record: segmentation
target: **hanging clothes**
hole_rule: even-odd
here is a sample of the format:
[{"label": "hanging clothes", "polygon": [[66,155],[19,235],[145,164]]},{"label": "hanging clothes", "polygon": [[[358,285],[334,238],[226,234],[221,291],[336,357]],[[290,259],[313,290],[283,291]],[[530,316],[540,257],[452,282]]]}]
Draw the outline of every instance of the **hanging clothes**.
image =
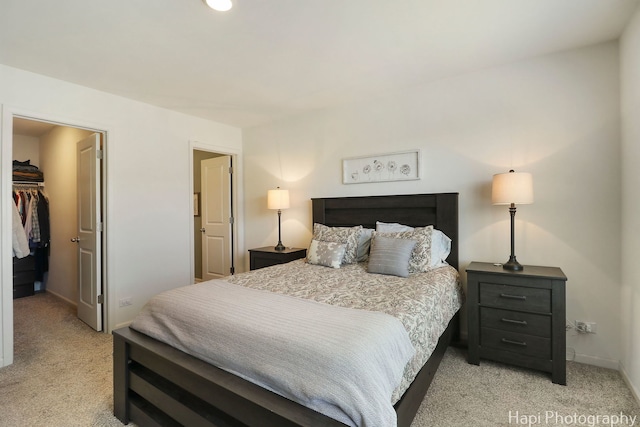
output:
[{"label": "hanging clothes", "polygon": [[[26,236],[30,239],[31,243],[33,224],[33,208],[35,207],[34,202],[37,202],[34,196],[31,192],[27,192],[27,199],[25,209],[25,216],[24,227]],[[30,247],[32,246],[30,242]]]},{"label": "hanging clothes", "polygon": [[23,226],[21,218],[16,205],[13,203],[12,213],[13,211],[12,228],[13,252],[13,256],[19,258],[23,258],[29,255],[30,251],[28,241]]},{"label": "hanging clothes", "polygon": [[[44,282],[44,273],[48,272],[50,245],[50,232],[49,203],[46,196],[37,184],[14,184],[14,220],[15,232],[14,245],[19,245],[13,254],[18,257],[31,254],[35,260],[35,281]],[[26,251],[23,245],[25,240],[27,244]]]},{"label": "hanging clothes", "polygon": [[42,245],[48,246],[51,238],[50,229],[49,204],[48,198],[40,190],[38,191],[39,197],[39,202],[37,205],[37,210],[40,232],[40,241]]},{"label": "hanging clothes", "polygon": [[33,239],[38,244],[34,252],[35,262],[35,277],[36,281],[44,282],[44,273],[48,271],[49,265],[50,241],[50,231],[49,204],[48,200],[42,192],[38,190],[38,200],[33,217],[34,226],[32,231]]}]

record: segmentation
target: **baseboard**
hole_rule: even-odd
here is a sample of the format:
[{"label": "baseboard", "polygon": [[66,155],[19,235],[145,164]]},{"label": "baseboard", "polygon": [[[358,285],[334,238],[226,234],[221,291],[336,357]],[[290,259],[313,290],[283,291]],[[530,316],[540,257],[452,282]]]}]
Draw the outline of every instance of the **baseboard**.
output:
[{"label": "baseboard", "polygon": [[638,405],[640,405],[640,391],[637,387],[632,384],[626,371],[623,363],[621,361],[619,364],[619,372],[620,372],[623,379],[629,388]]},{"label": "baseboard", "polygon": [[133,321],[129,321],[121,323],[120,323],[116,325],[113,329],[114,330],[119,329],[124,327],[128,327],[132,322]]},{"label": "baseboard", "polygon": [[47,288],[46,292],[67,303],[74,307],[77,307],[77,303],[74,301],[72,301],[65,297],[55,292],[48,289]]},{"label": "baseboard", "polygon": [[572,360],[576,362],[595,366],[611,369],[618,371],[620,367],[620,362],[617,360],[608,359],[592,356],[576,353]]}]

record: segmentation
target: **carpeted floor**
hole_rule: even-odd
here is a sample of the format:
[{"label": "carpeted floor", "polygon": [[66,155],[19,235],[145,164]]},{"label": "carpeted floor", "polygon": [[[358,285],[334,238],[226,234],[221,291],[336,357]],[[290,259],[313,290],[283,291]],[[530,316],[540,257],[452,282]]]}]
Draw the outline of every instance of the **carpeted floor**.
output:
[{"label": "carpeted floor", "polygon": [[[112,414],[112,340],[110,335],[95,332],[76,318],[74,309],[48,293],[14,300],[15,333],[15,363],[0,370],[0,427],[123,426]],[[483,361],[480,366],[467,365],[465,350],[457,348],[449,348],[425,400],[411,427],[500,426],[623,426],[640,425],[640,408],[625,385],[618,372],[571,362],[567,365],[567,387],[553,385],[547,375]],[[615,425],[601,416],[619,416],[637,417],[634,422],[621,420]]]},{"label": "carpeted floor", "polygon": [[123,426],[112,414],[112,336],[95,332],[76,317],[75,308],[47,293],[14,300],[14,364],[0,370],[0,427],[27,426],[31,427],[60,426]]}]

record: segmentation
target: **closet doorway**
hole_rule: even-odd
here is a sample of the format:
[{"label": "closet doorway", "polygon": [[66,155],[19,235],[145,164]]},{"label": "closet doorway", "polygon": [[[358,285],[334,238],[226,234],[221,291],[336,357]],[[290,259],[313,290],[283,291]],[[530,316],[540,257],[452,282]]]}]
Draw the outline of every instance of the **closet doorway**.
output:
[{"label": "closet doorway", "polygon": [[40,185],[48,200],[50,224],[50,242],[48,246],[48,267],[42,276],[34,284],[34,292],[48,292],[77,307],[78,317],[97,331],[104,330],[106,309],[103,287],[104,242],[102,238],[103,210],[102,160],[105,141],[105,132],[40,121],[28,118],[13,117],[13,160],[37,167],[42,173],[44,180]]}]

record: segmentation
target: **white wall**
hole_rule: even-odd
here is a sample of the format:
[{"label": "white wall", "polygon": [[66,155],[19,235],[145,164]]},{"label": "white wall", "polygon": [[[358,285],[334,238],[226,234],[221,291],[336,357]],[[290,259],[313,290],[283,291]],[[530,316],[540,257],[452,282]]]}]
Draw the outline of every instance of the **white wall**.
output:
[{"label": "white wall", "polygon": [[[460,266],[462,272],[471,260],[506,262],[509,254],[509,215],[506,207],[490,205],[491,175],[513,169],[534,174],[535,204],[518,207],[516,230],[516,254],[522,264],[560,266],[568,277],[567,308],[568,318],[598,322],[598,334],[585,336],[568,335],[568,345],[576,350],[576,360],[617,368],[620,355],[620,216],[619,63],[617,43],[614,42],[547,56],[442,80],[370,101],[311,113],[244,131],[246,242],[248,248],[277,243],[277,216],[266,208],[266,191],[279,185],[291,190],[292,208],[283,212],[283,243],[288,246],[307,247],[311,233],[311,197],[449,192],[459,192],[460,236]],[[420,181],[346,185],[341,184],[341,158],[416,148],[422,149],[423,176]]]},{"label": "white wall", "polygon": [[[12,303],[11,298],[11,257],[9,193],[11,189],[11,136],[9,132],[13,113],[39,118],[46,118],[63,123],[107,131],[106,152],[107,180],[106,184],[107,200],[106,221],[108,298],[110,309],[108,321],[111,327],[127,323],[151,296],[165,289],[191,283],[192,223],[191,210],[190,141],[242,154],[241,131],[236,128],[189,116],[31,73],[0,65],[0,104],[3,110],[0,161],[2,166],[0,212],[2,291],[0,295],[2,343],[0,366],[11,362]],[[119,309],[117,301],[124,297],[131,297],[134,305]]]},{"label": "white wall", "polygon": [[31,160],[30,164],[36,166],[40,167],[40,157],[39,153],[40,141],[40,137],[35,137],[23,135],[14,135],[13,138],[14,142],[13,153],[13,159],[21,161]]},{"label": "white wall", "polygon": [[637,163],[640,158],[640,9],[638,9],[621,38],[621,86],[622,124],[622,227],[622,288],[621,296],[622,334],[622,354],[621,367],[636,397],[640,402],[640,273],[636,264],[640,249],[640,195],[638,191],[640,187],[640,170]]}]

